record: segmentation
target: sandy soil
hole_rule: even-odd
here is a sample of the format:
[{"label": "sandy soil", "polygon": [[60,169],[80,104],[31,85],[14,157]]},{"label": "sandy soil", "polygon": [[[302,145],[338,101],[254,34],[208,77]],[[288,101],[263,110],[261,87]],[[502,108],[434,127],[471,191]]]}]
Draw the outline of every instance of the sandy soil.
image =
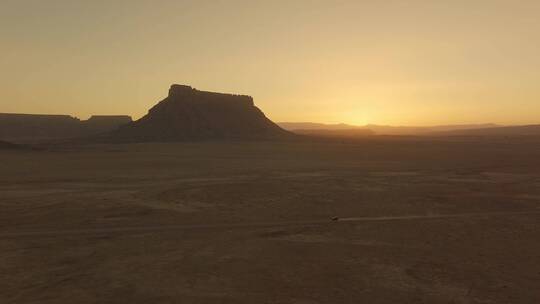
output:
[{"label": "sandy soil", "polygon": [[40,150],[0,151],[0,303],[540,303],[540,140],[497,140],[396,138],[384,137],[345,143],[216,143],[65,146]]}]

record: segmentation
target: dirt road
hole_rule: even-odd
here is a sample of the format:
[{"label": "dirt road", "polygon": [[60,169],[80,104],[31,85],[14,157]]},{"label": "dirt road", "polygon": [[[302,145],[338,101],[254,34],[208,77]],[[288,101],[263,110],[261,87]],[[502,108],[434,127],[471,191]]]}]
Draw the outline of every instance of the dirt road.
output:
[{"label": "dirt road", "polygon": [[58,237],[66,235],[104,234],[111,233],[143,233],[167,231],[177,230],[232,229],[271,227],[298,226],[325,225],[336,224],[340,222],[378,222],[395,221],[418,220],[446,219],[465,218],[477,218],[501,216],[509,216],[539,214],[540,216],[540,211],[521,211],[517,212],[493,212],[471,213],[449,214],[418,215],[396,216],[362,217],[351,217],[339,218],[336,220],[329,219],[323,220],[310,220],[290,221],[274,222],[225,224],[195,225],[172,225],[132,227],[128,226],[104,227],[84,229],[51,230],[43,231],[36,230],[0,233],[0,238],[39,237]]}]

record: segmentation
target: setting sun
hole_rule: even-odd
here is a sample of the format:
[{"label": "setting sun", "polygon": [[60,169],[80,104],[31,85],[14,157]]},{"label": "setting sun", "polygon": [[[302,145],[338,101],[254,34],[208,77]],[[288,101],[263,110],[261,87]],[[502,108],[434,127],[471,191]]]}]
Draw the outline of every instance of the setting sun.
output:
[{"label": "setting sun", "polygon": [[277,121],[302,121],[415,125],[474,123],[524,124],[535,123],[540,115],[538,80],[540,76],[539,42],[540,20],[537,15],[540,4],[536,1],[455,1],[451,4],[438,1],[393,1],[383,2],[341,1],[160,1],[157,5],[151,1],[30,1],[32,9],[27,9],[28,1],[4,1],[0,13],[0,24],[3,29],[3,70],[10,73],[1,73],[0,112],[64,113],[84,118],[94,114],[127,114],[139,119],[155,99],[163,97],[162,88],[172,83],[183,83],[213,91],[246,93],[254,97],[271,118]]}]

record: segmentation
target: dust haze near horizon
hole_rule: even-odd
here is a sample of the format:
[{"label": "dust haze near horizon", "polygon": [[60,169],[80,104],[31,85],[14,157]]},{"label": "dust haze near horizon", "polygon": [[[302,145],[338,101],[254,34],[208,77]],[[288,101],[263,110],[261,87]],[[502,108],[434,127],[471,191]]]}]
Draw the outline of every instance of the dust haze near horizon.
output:
[{"label": "dust haze near horizon", "polygon": [[327,123],[418,125],[477,123],[519,124],[540,123],[540,25],[538,1],[386,1],[382,4],[366,1],[25,1],[3,0],[0,4],[0,36],[2,43],[0,62],[0,112],[66,114],[85,118],[93,114],[127,114],[138,118],[165,96],[171,83],[187,84],[202,90],[247,94],[253,96],[257,105],[274,121],[307,121]]}]

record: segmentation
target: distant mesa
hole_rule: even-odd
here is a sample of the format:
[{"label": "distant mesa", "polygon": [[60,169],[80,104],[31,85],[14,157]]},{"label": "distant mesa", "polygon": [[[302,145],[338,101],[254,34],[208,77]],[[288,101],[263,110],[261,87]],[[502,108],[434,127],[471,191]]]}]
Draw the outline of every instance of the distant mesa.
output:
[{"label": "distant mesa", "polygon": [[80,120],[74,117],[67,115],[52,115],[0,113],[0,140],[18,143],[30,143],[77,138],[96,135],[102,133],[106,133],[132,121],[131,117],[127,116],[93,116],[87,120]]},{"label": "distant mesa", "polygon": [[132,121],[130,116],[93,116],[86,120],[81,120],[68,115],[45,115],[0,113],[0,140],[17,143],[37,143],[61,140],[82,139],[91,141],[124,142],[195,141],[193,140],[230,139],[254,140],[261,139],[267,140],[293,138],[293,134],[283,129],[268,119],[260,109],[255,106],[252,97],[248,96],[200,91],[188,86],[175,84],[170,87],[168,96],[149,110],[148,114],[136,121]]},{"label": "distant mesa", "polygon": [[0,147],[7,148],[16,144],[29,144],[77,139],[77,141],[118,143],[141,142],[164,142],[214,140],[284,140],[306,138],[359,138],[376,135],[435,136],[540,136],[540,125],[518,126],[502,126],[491,124],[450,125],[434,126],[394,126],[372,125],[359,126],[343,124],[326,124],[307,122],[293,122],[273,123],[254,103],[253,98],[249,96],[201,91],[186,85],[173,84],[170,88],[167,97],[152,107],[146,115],[138,120],[133,121],[130,116],[120,115],[116,116],[96,115],[84,121],[68,115],[48,115],[0,113]]},{"label": "distant mesa", "polygon": [[175,84],[170,87],[168,96],[149,110],[148,114],[138,120],[125,125],[110,133],[108,140],[116,142],[152,142],[187,141],[217,139],[238,139],[242,140],[273,139],[282,139],[292,137],[292,133],[284,130],[267,118],[261,110],[254,105],[253,98],[249,96],[200,91],[189,86]]}]

